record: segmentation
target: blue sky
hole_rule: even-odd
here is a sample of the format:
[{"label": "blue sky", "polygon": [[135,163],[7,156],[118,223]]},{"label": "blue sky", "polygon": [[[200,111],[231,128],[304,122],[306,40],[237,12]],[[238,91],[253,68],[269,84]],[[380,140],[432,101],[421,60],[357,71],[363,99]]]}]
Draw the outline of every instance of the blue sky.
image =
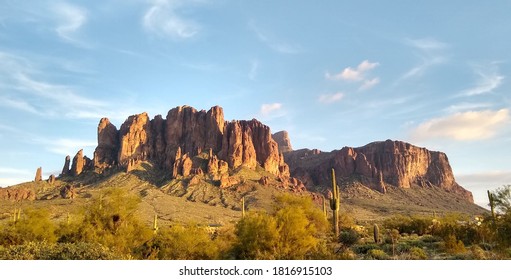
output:
[{"label": "blue sky", "polygon": [[458,182],[473,192],[477,203],[485,204],[485,190],[511,183],[511,86],[509,79],[511,72],[511,30],[511,1],[494,1],[490,4],[478,1],[320,1],[285,1],[173,0],[35,1],[0,0],[0,187],[33,179],[37,167],[42,165],[45,175],[60,173],[66,154],[73,156],[81,147],[90,158],[95,147],[97,125],[101,117],[109,117],[118,128],[129,115],[146,111],[152,116],[165,113],[173,107],[187,104],[203,110],[215,105],[222,105],[227,119],[259,119],[276,131],[287,130],[295,148],[317,148],[328,151],[346,146],[360,146],[373,141],[389,139],[406,141],[416,145],[447,153]]}]

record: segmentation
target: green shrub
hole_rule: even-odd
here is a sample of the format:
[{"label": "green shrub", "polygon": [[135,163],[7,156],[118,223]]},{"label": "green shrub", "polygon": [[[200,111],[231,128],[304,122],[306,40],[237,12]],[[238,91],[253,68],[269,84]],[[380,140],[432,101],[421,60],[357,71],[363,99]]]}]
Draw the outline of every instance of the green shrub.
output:
[{"label": "green shrub", "polygon": [[465,253],[466,249],[462,241],[456,239],[455,235],[448,235],[444,240],[444,244],[446,252],[452,254],[458,254]]},{"label": "green shrub", "polygon": [[387,260],[391,258],[382,250],[378,249],[372,249],[368,251],[365,257],[366,259],[381,260]]},{"label": "green shrub", "polygon": [[409,251],[410,258],[413,260],[424,260],[428,259],[428,256],[424,249],[416,247],[412,247]]},{"label": "green shrub", "polygon": [[343,244],[344,246],[349,247],[355,244],[360,240],[360,236],[356,230],[352,229],[349,229],[341,231],[339,238],[339,242]]},{"label": "green shrub", "polygon": [[353,250],[358,254],[367,254],[368,252],[369,251],[375,249],[380,249],[380,246],[374,243],[370,243],[366,244],[363,244],[354,246]]},{"label": "green shrub", "polygon": [[1,249],[0,250],[0,259],[7,260],[111,260],[124,259],[126,256],[119,255],[112,252],[107,248],[99,244],[83,243],[62,243],[52,244],[44,242],[28,242],[22,245],[14,245]]},{"label": "green shrub", "polygon": [[151,243],[151,252],[142,257],[150,259],[155,257],[162,260],[204,260],[219,259],[219,249],[217,245],[213,240],[212,237],[205,229],[195,225],[175,225],[168,229],[159,230],[157,234]]},{"label": "green shrub", "polygon": [[16,222],[11,222],[3,227],[0,233],[0,245],[8,246],[9,245],[19,245],[28,242],[42,242],[53,243],[57,240],[55,233],[55,225],[50,219],[50,215],[48,211],[44,209],[24,209],[21,213],[21,219]]}]

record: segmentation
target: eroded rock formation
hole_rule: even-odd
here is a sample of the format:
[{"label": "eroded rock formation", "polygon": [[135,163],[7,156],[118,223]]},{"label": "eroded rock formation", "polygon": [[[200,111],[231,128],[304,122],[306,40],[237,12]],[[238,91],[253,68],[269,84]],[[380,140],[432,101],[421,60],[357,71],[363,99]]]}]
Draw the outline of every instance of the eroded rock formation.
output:
[{"label": "eroded rock formation", "polygon": [[329,182],[329,169],[334,168],[339,179],[347,178],[355,178],[371,188],[384,193],[388,185],[406,188],[413,186],[428,187],[439,187],[447,191],[459,194],[468,200],[473,201],[472,194],[456,183],[447,157],[444,153],[432,151],[403,142],[387,140],[383,142],[376,142],[357,148],[345,147],[339,150],[328,153],[315,154],[308,150],[300,150],[286,154],[286,161],[291,169],[291,175],[300,179],[308,185],[322,185],[327,186]]},{"label": "eroded rock formation", "polygon": [[42,167],[38,167],[40,168],[37,168],[34,181],[37,182],[43,181],[42,180]]},{"label": "eroded rock formation", "polygon": [[287,131],[280,131],[272,135],[272,137],[277,143],[279,147],[279,152],[282,153],[293,151],[290,139]]},{"label": "eroded rock formation", "polygon": [[104,117],[98,125],[98,145],[94,154],[94,167],[100,172],[105,169],[116,166],[125,167],[128,172],[138,163],[144,161],[151,161],[164,169],[168,170],[173,177],[190,175],[202,166],[197,166],[191,159],[204,151],[208,151],[210,155],[206,171],[211,174],[225,174],[229,167],[233,169],[243,166],[254,170],[259,165],[267,171],[277,176],[289,176],[289,169],[278,149],[278,145],[272,138],[269,127],[256,120],[225,122],[222,108],[216,106],[207,111],[200,111],[188,106],[181,106],[170,110],[165,119],[158,115],[151,121],[146,113],[130,116],[122,125],[119,131]]}]

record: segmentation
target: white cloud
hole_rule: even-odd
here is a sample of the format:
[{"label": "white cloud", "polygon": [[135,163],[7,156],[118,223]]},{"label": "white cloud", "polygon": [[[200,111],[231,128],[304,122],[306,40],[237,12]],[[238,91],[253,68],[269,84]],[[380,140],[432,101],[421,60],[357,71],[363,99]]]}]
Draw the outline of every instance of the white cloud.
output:
[{"label": "white cloud", "polygon": [[200,26],[195,22],[185,18],[178,14],[178,10],[182,5],[183,1],[167,0],[152,0],[150,6],[145,13],[142,20],[143,27],[148,31],[162,37],[168,37],[172,39],[187,39],[196,35],[200,31]]},{"label": "white cloud", "polygon": [[475,86],[471,88],[467,89],[462,92],[462,95],[467,96],[471,96],[485,94],[493,92],[493,90],[497,89],[502,83],[505,77],[501,75],[495,70],[491,70],[486,72],[479,70],[476,72],[479,78]]},{"label": "white cloud", "polygon": [[341,80],[358,83],[360,86],[358,90],[362,91],[367,90],[377,85],[380,81],[379,77],[369,78],[370,72],[381,64],[377,62],[371,62],[368,60],[363,60],[356,68],[348,67],[344,69],[340,72],[336,74],[331,74],[328,70],[325,74],[325,78],[328,80],[338,81]]},{"label": "white cloud", "polygon": [[344,69],[344,70],[337,74],[332,74],[326,71],[325,78],[329,80],[337,80],[356,81],[360,81],[364,80],[367,72],[379,66],[379,63],[375,62],[374,63],[367,61],[369,60],[364,60],[355,68],[348,67]]},{"label": "white cloud", "polygon": [[303,52],[302,47],[284,42],[282,40],[274,38],[276,36],[272,36],[262,30],[255,24],[254,20],[249,22],[249,27],[256,35],[259,40],[273,50],[280,53],[287,54],[295,54]]},{"label": "white cloud", "polygon": [[73,43],[81,45],[84,44],[76,38],[76,34],[79,30],[87,21],[87,10],[81,7],[64,2],[60,2],[52,6],[52,12],[57,16],[58,25],[55,30],[58,36],[67,41]]},{"label": "white cloud", "polygon": [[473,111],[458,113],[444,117],[432,119],[421,124],[411,132],[411,137],[416,141],[432,139],[449,139],[459,141],[468,141],[489,139],[495,136],[498,132],[500,128],[508,124],[510,117],[508,109],[503,109],[496,111],[487,110],[481,111]]},{"label": "white cloud", "polygon": [[283,106],[281,103],[274,103],[270,104],[264,104],[261,106],[260,113],[263,116],[268,116],[275,113],[281,110]]},{"label": "white cloud", "polygon": [[344,96],[345,95],[341,92],[337,92],[339,93],[331,94],[324,94],[319,96],[318,100],[320,103],[329,104],[337,102],[341,100]]}]

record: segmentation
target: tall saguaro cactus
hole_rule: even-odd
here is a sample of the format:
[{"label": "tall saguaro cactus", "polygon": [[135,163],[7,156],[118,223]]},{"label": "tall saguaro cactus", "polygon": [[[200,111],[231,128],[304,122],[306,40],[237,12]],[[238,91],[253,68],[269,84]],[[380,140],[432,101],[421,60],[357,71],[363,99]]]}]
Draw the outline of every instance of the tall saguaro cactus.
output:
[{"label": "tall saguaro cactus", "polygon": [[241,201],[242,203],[242,218],[244,218],[246,214],[245,209],[245,197],[242,197]]},{"label": "tall saguaro cactus", "polygon": [[491,211],[493,222],[495,224],[496,219],[495,215],[495,211],[494,206],[495,208],[494,202],[494,198],[492,193],[488,190],[487,192],[490,205]]},{"label": "tall saguaro cactus", "polygon": [[379,243],[380,240],[379,235],[379,228],[377,224],[374,224],[373,229],[373,233],[374,241],[375,243]]},{"label": "tall saguaro cactus", "polygon": [[332,190],[330,200],[330,207],[333,212],[333,228],[335,236],[338,237],[339,235],[339,220],[340,198],[340,193],[339,188],[336,182],[335,173],[335,171],[332,167],[331,174],[332,178],[331,182],[332,186]]},{"label": "tall saguaro cactus", "polygon": [[153,226],[153,231],[155,235],[159,229],[157,221],[158,221],[158,215],[156,214],[154,215]]}]

